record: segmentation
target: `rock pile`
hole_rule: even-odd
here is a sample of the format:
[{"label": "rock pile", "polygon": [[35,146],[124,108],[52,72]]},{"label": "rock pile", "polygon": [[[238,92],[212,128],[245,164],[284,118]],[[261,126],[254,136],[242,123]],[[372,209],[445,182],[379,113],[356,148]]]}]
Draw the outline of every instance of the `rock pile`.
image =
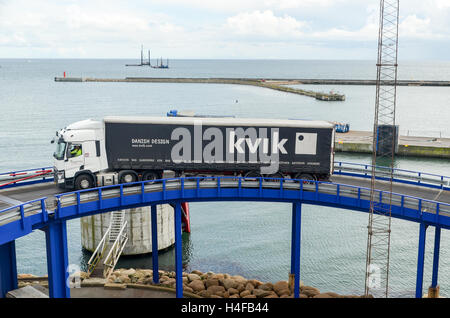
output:
[{"label": "rock pile", "polygon": [[[190,273],[183,273],[183,290],[186,296],[192,295],[196,297],[213,298],[293,298],[293,292],[292,288],[287,281],[279,281],[275,283],[267,282],[265,283],[255,279],[247,279],[239,275],[219,274],[211,272],[204,273],[195,270]],[[133,286],[158,286],[173,289],[176,287],[176,276],[175,272],[163,271],[159,271],[159,284],[153,284],[153,271],[148,269],[116,269],[108,279],[93,278],[89,278],[85,272],[80,272],[75,274],[81,279],[81,287],[98,286],[103,286],[110,289],[124,289]],[[322,293],[319,289],[309,286],[307,286],[300,282],[300,298],[357,298],[365,296],[345,295],[341,295],[331,292],[326,292]],[[48,287],[46,277],[38,277],[27,274],[21,274],[19,277],[19,287],[38,284],[44,287]]]},{"label": "rock pile", "polygon": [[[275,283],[267,282],[266,283],[253,279],[247,279],[239,275],[219,274],[211,272],[204,273],[195,270],[190,273],[183,273],[183,291],[202,297],[209,298],[293,298],[293,292],[287,281],[279,281]],[[159,271],[159,284],[153,284],[153,274],[152,270],[142,269],[119,269],[114,271],[107,281],[108,284],[132,284],[155,285],[171,288],[175,288],[176,284],[175,276],[175,272]],[[338,298],[361,297],[352,295],[341,295],[331,292],[322,293],[315,287],[307,286],[300,282],[300,298]]]}]

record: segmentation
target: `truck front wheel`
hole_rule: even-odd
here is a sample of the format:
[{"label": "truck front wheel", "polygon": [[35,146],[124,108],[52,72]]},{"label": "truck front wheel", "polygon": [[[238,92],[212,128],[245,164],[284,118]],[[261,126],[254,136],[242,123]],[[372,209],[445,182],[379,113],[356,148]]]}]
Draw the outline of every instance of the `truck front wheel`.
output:
[{"label": "truck front wheel", "polygon": [[92,177],[86,174],[82,174],[82,175],[77,176],[75,180],[75,189],[78,190],[86,189],[91,188],[95,185],[94,184]]}]

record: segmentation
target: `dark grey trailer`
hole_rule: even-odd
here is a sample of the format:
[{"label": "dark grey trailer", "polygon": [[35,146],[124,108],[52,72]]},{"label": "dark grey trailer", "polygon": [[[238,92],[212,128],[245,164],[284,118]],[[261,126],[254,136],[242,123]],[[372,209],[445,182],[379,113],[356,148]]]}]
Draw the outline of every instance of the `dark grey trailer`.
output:
[{"label": "dark grey trailer", "polygon": [[334,124],[324,121],[286,120],[266,119],[224,118],[175,117],[105,117],[104,122],[105,140],[107,159],[109,168],[116,171],[129,170],[142,174],[150,171],[160,175],[165,170],[172,170],[178,173],[197,174],[216,173],[250,175],[269,175],[298,177],[307,174],[322,179],[327,178],[332,173],[334,150]]}]

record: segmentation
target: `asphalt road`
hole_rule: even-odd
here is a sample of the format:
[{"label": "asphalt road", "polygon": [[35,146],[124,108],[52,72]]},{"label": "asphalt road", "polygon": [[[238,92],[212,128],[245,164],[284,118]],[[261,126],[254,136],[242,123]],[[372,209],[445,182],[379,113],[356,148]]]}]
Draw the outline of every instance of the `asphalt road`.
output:
[{"label": "asphalt road", "polygon": [[[8,189],[0,190],[0,210],[32,200],[44,197],[51,197],[56,194],[65,192],[58,188],[52,183],[44,183],[40,184]],[[392,191],[399,194],[403,194],[411,196],[450,204],[450,191],[448,191],[427,187],[410,185],[401,183],[393,183]],[[332,176],[330,181],[337,183],[361,187],[370,188],[371,186],[371,179],[359,178],[337,175]],[[381,181],[377,181],[376,185],[377,189],[389,191],[389,183]]]}]

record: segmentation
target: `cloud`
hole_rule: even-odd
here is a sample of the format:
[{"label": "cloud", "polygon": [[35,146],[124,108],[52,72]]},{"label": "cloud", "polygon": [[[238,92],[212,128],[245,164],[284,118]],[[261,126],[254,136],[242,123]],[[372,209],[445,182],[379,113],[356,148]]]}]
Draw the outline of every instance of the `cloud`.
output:
[{"label": "cloud", "polygon": [[234,34],[239,36],[271,38],[281,38],[298,37],[303,34],[302,29],[306,26],[306,22],[299,21],[292,17],[286,14],[282,16],[275,16],[273,12],[269,10],[261,11],[258,10],[250,13],[240,13],[227,19],[225,27],[227,29]]},{"label": "cloud", "polygon": [[215,10],[213,11],[240,12],[262,10],[266,9],[271,10],[295,9],[302,8],[319,8],[337,6],[343,3],[351,2],[356,0],[235,0],[219,1],[207,0],[209,1],[201,0],[152,0],[153,3],[177,6],[190,7],[194,7],[200,9]]},{"label": "cloud", "polygon": [[[224,58],[232,56],[258,57],[273,56],[298,58],[298,51],[313,52],[311,57],[322,56],[338,51],[341,58],[347,48],[349,56],[357,50],[366,50],[376,45],[378,33],[379,0],[236,0],[136,0],[132,2],[121,0],[33,0],[0,0],[0,56],[57,57],[134,57],[141,44],[154,50],[155,54],[177,58],[191,57]],[[410,54],[414,54],[414,47],[424,47],[432,42],[439,46],[450,38],[450,0],[411,0],[400,3],[400,45],[407,43]]]},{"label": "cloud", "polygon": [[51,4],[38,1],[25,4],[23,0],[17,0],[13,3],[7,3],[0,17],[0,46],[30,47],[54,49],[55,54],[63,56],[70,55],[71,52],[77,54],[91,54],[101,46],[129,47],[145,41],[155,43],[165,43],[183,39],[186,32],[182,26],[172,23],[167,15],[139,12],[129,8],[121,8],[110,5],[106,7],[101,7],[102,1],[81,5],[76,3]]}]

